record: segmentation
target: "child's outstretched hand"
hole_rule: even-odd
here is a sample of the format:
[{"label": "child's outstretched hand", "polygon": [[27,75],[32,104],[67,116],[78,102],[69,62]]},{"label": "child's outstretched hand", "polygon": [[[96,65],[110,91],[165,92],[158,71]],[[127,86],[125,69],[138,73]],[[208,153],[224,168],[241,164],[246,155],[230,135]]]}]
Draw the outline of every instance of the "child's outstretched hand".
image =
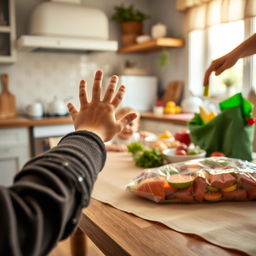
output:
[{"label": "child's outstretched hand", "polygon": [[136,113],[129,113],[121,118],[120,120],[116,120],[115,116],[115,112],[122,100],[125,92],[125,86],[121,85],[115,95],[115,88],[118,81],[118,76],[112,76],[104,96],[102,100],[100,98],[101,94],[101,90],[103,75],[102,71],[97,71],[95,75],[93,87],[92,92],[92,98],[91,102],[88,101],[86,85],[87,85],[83,79],[80,83],[80,89],[79,93],[80,103],[80,110],[77,109],[72,103],[68,103],[68,108],[73,120],[74,124],[76,130],[85,130],[93,132],[97,134],[104,141],[111,140],[113,136],[121,131],[125,125],[129,123],[137,117]]}]

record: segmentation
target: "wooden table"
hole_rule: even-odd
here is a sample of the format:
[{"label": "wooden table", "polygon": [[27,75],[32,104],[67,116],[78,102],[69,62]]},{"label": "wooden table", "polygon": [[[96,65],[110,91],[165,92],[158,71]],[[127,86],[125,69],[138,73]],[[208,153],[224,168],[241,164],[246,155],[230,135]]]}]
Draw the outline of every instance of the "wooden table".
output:
[{"label": "wooden table", "polygon": [[197,236],[193,235],[188,235],[177,232],[161,224],[145,220],[117,209],[111,206],[92,199],[89,207],[84,210],[77,230],[72,237],[71,242],[72,252],[72,256],[82,256],[86,255],[85,240],[83,236],[86,234],[105,255],[110,256],[121,256],[125,255],[142,256],[168,256],[172,255],[177,256],[182,255],[186,256],[199,255],[215,256],[236,255],[247,255],[237,251],[224,249],[209,243]]}]

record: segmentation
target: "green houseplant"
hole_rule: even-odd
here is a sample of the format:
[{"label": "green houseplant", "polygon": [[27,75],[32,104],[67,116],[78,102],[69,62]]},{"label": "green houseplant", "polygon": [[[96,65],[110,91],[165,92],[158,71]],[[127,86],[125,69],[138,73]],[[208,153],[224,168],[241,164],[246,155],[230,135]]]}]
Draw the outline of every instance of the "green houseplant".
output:
[{"label": "green houseplant", "polygon": [[126,6],[122,4],[114,7],[114,12],[112,16],[112,20],[116,21],[121,24],[120,25],[122,36],[122,42],[123,46],[128,46],[135,43],[136,42],[136,38],[137,36],[142,34],[143,30],[143,21],[150,17],[146,14],[134,8],[134,6],[132,5],[126,7]]}]

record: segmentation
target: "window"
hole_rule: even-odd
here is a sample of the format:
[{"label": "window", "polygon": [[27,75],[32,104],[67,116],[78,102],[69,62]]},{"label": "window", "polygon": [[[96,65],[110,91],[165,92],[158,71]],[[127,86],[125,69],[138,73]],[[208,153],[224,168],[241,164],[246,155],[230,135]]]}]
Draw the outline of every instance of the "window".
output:
[{"label": "window", "polygon": [[[253,59],[252,66],[252,86],[255,91],[256,89],[256,55],[254,55],[252,59]],[[253,18],[252,21],[252,29],[253,33],[256,33],[256,18]]]},{"label": "window", "polygon": [[[202,87],[204,72],[210,64],[212,60],[222,56],[234,48],[245,39],[245,21],[239,21],[215,25],[205,30],[200,30],[191,32],[188,39],[189,41],[189,90],[193,92],[193,94],[200,96],[202,95]],[[233,94],[242,90],[243,86],[243,77],[244,71],[243,60],[239,60],[233,67],[225,71],[220,76],[211,75],[210,80],[211,95],[216,96],[221,96],[229,90],[231,89]],[[255,71],[256,69],[256,57],[255,59]]]}]

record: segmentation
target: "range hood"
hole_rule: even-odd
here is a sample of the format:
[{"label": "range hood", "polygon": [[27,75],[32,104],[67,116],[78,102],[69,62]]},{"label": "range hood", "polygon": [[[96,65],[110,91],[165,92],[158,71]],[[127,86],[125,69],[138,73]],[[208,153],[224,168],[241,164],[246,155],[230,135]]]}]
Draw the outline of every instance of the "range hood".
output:
[{"label": "range hood", "polygon": [[86,7],[80,4],[78,0],[51,0],[40,4],[35,8],[30,18],[29,25],[29,35],[22,35],[17,41],[17,45],[18,49],[29,51],[38,50],[65,51],[63,50],[80,51],[116,51],[118,47],[117,41],[109,41],[109,28],[107,16],[100,10],[93,8]]}]

